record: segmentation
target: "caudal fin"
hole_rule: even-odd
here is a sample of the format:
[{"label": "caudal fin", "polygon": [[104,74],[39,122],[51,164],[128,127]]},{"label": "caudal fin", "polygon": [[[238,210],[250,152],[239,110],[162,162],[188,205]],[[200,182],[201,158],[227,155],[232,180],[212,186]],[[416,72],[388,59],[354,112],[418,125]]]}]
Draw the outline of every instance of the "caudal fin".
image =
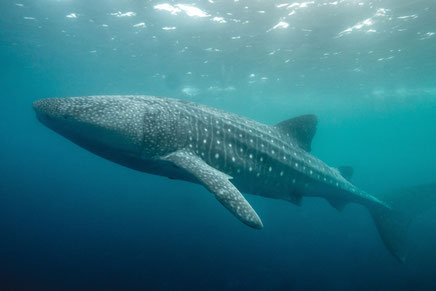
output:
[{"label": "caudal fin", "polygon": [[373,218],[382,240],[387,249],[390,251],[393,256],[397,258],[400,262],[404,263],[407,253],[407,245],[408,247],[407,239],[407,235],[408,227],[411,221],[410,217],[407,216],[397,211],[379,207],[377,208],[370,209],[370,212]]},{"label": "caudal fin", "polygon": [[377,198],[385,202],[391,209],[381,206],[371,207],[370,211],[383,242],[388,250],[401,262],[405,261],[407,253],[407,234],[410,223],[413,219],[432,207],[436,206],[436,184],[423,185],[411,187],[378,195]]}]

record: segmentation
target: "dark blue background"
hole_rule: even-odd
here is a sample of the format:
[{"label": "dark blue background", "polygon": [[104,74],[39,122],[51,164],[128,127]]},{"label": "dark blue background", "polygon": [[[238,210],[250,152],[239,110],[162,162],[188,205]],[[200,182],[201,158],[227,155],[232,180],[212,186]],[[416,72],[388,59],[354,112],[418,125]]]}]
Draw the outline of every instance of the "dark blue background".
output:
[{"label": "dark blue background", "polygon": [[[434,63],[434,39],[427,40],[394,38],[365,44],[379,56],[367,56],[347,67],[346,59],[359,52],[359,44],[330,43],[332,50],[340,48],[346,56],[315,62],[313,56],[322,55],[324,43],[332,37],[303,39],[308,48],[300,50],[291,69],[276,67],[274,61],[259,60],[259,51],[250,56],[234,52],[212,57],[202,50],[210,46],[213,38],[227,34],[229,30],[212,27],[215,37],[189,26],[172,37],[162,30],[152,4],[132,1],[113,3],[96,1],[93,7],[83,2],[42,1],[39,5],[23,0],[24,8],[4,0],[0,7],[5,13],[0,22],[0,289],[142,289],[165,290],[219,289],[308,290],[436,290],[436,218],[433,210],[415,221],[410,230],[410,253],[406,264],[399,264],[383,246],[368,212],[359,205],[349,205],[341,214],[321,199],[305,199],[301,208],[286,202],[247,195],[249,201],[261,217],[265,226],[261,231],[251,229],[240,223],[219,204],[212,195],[200,186],[136,172],[96,157],[45,128],[35,120],[31,102],[42,97],[91,95],[96,94],[149,94],[188,99],[244,115],[269,124],[300,114],[316,113],[321,121],[313,145],[313,153],[333,166],[348,164],[355,167],[354,183],[374,194],[400,187],[435,181],[436,114],[435,72],[429,63]],[[406,53],[381,66],[377,59],[391,47],[405,49]],[[116,19],[107,14],[121,9],[138,11],[137,20]],[[291,44],[258,36],[256,47],[286,46]],[[173,42],[177,38],[195,49],[188,55],[178,54]],[[273,79],[278,76],[284,81],[250,83],[252,71]],[[136,34],[128,29],[144,19],[153,31]],[[408,30],[432,31],[433,22],[409,23]],[[368,16],[364,12],[347,22],[343,29]],[[199,94],[183,94],[185,86],[199,88]],[[206,40],[199,41],[187,36],[189,28]],[[109,23],[110,32],[98,32],[97,24]],[[367,70],[355,77],[350,71],[356,65]],[[73,24],[64,16],[72,12],[79,13]],[[114,53],[109,38],[116,37],[118,52]],[[399,4],[398,15],[410,12]],[[224,89],[220,91],[208,90],[212,85]],[[210,59],[209,65],[202,67],[204,59]],[[423,12],[425,7],[408,7]],[[158,41],[153,43],[152,35],[157,35]],[[36,20],[23,20],[32,15]],[[210,78],[200,77],[207,72]],[[216,45],[224,42],[218,38]]]}]

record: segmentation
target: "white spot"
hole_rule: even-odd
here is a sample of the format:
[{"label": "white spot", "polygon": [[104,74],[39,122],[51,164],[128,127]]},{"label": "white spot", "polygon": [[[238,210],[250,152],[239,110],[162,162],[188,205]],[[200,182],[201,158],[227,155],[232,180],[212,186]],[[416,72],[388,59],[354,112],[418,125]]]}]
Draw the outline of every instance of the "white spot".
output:
[{"label": "white spot", "polygon": [[249,171],[251,172],[252,171],[252,167],[249,167]]},{"label": "white spot", "polygon": [[209,130],[206,128],[204,128],[204,131],[207,132]]},{"label": "white spot", "polygon": [[204,138],[203,143],[206,144],[207,142],[206,138],[205,140]]},{"label": "white spot", "polygon": [[313,171],[311,169],[309,173],[310,173],[311,176],[313,173]]},{"label": "white spot", "polygon": [[235,161],[235,157],[233,157],[231,158],[234,163]]},{"label": "white spot", "polygon": [[295,167],[298,167],[298,163],[295,163]]},{"label": "white spot", "polygon": [[250,143],[253,143],[253,139],[250,139]]},{"label": "white spot", "polygon": [[77,14],[73,13],[66,15],[67,18],[77,18]]},{"label": "white spot", "polygon": [[263,157],[260,157],[260,161],[262,162],[263,161]]},{"label": "white spot", "polygon": [[191,144],[189,144],[189,147],[192,148],[194,146]]},{"label": "white spot", "polygon": [[216,160],[217,159],[219,158],[219,154],[217,152],[215,155]]},{"label": "white spot", "polygon": [[282,170],[280,173],[280,176],[283,176],[284,174],[284,172]]},{"label": "white spot", "polygon": [[228,132],[231,132],[231,129],[229,127]]},{"label": "white spot", "polygon": [[220,23],[226,23],[227,22],[224,18],[220,17],[215,17],[211,19],[214,21]]},{"label": "white spot", "polygon": [[123,13],[119,11],[115,13],[111,13],[110,15],[118,17],[129,17],[134,16],[137,14],[134,12],[129,12]]},{"label": "white spot", "polygon": [[252,153],[251,155],[250,153],[249,158],[252,159],[253,157]]},{"label": "white spot", "polygon": [[[193,17],[208,17],[211,16],[202,10],[196,7],[183,4],[176,4],[175,6],[180,9],[188,15],[188,16]],[[156,6],[155,7],[156,9]]]},{"label": "white spot", "polygon": [[273,150],[270,152],[273,154],[275,154],[275,151]]},{"label": "white spot", "polygon": [[145,28],[146,26],[147,25],[143,22],[139,23],[136,24],[132,26],[134,27],[140,27]]},{"label": "white spot", "polygon": [[167,11],[174,15],[176,15],[183,11],[187,16],[194,17],[209,17],[210,15],[205,12],[197,7],[191,6],[184,4],[177,4],[173,6],[173,5],[166,3],[162,4],[159,4],[154,6],[153,8],[157,10]]},{"label": "white spot", "polygon": [[217,144],[220,144],[220,142],[221,141],[217,140]]},{"label": "white spot", "polygon": [[267,32],[269,32],[276,29],[285,29],[289,27],[289,23],[281,21],[275,25],[271,28],[266,31]]},{"label": "white spot", "polygon": [[154,6],[154,9],[159,10],[167,11],[174,15],[175,15],[182,11],[182,10],[169,4],[165,3],[166,4],[159,4]]},{"label": "white spot", "polygon": [[269,172],[271,172],[272,171],[272,167],[269,167]]},{"label": "white spot", "polygon": [[[192,97],[198,95],[200,91],[198,88],[190,87],[185,87],[181,90],[183,94],[187,95]],[[176,29],[176,27],[164,27],[163,30],[169,30]]]},{"label": "white spot", "polygon": [[232,144],[228,144],[229,147],[232,147]]}]

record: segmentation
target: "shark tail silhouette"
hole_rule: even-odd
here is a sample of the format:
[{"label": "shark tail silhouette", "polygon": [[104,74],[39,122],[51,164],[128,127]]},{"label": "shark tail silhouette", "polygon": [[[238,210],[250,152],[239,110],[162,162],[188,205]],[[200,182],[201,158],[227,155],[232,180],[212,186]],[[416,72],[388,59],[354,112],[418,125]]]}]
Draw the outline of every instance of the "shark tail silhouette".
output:
[{"label": "shark tail silhouette", "polygon": [[405,261],[407,255],[408,239],[407,235],[409,225],[413,219],[436,205],[436,184],[430,184],[410,187],[378,195],[376,197],[384,202],[392,208],[380,205],[368,207],[384,244],[389,251],[402,263]]}]

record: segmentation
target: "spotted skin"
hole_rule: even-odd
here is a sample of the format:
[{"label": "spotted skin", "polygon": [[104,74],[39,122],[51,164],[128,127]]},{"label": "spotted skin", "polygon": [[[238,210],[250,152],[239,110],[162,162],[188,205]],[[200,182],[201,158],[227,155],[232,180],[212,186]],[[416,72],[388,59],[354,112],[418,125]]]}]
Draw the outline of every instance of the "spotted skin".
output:
[{"label": "spotted skin", "polygon": [[357,202],[365,205],[384,204],[376,198],[360,190],[341,176],[338,170],[330,167],[298,146],[298,142],[292,135],[278,127],[265,125],[250,119],[205,106],[180,100],[147,96],[93,96],[89,97],[57,98],[43,99],[33,102],[39,121],[79,145],[105,158],[136,170],[201,184],[205,186],[228,210],[244,223],[255,228],[262,228],[262,221],[240,192],[286,200],[299,205],[303,196],[317,196],[326,198],[335,206],[348,202]]}]

